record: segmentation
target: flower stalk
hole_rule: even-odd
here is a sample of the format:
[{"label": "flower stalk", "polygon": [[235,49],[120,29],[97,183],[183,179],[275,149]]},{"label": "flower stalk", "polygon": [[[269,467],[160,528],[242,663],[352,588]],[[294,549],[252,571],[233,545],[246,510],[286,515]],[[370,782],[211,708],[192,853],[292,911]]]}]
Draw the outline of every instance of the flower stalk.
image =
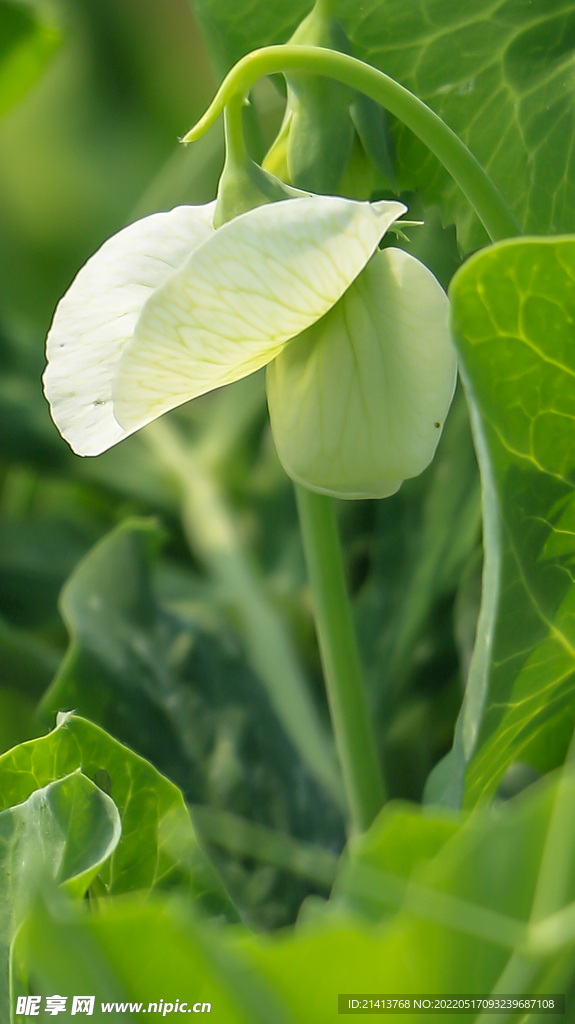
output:
[{"label": "flower stalk", "polygon": [[369,827],[385,801],[384,783],[371,723],[345,578],[333,500],[296,484],[297,505],[313,601],[316,626],[330,710],[354,831],[363,832]]}]

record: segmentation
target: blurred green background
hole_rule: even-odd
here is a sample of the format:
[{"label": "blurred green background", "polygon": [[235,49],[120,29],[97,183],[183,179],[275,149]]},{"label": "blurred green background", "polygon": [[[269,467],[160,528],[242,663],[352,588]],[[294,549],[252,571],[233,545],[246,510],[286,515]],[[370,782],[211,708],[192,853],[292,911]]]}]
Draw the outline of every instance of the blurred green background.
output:
[{"label": "blurred green background", "polygon": [[[247,922],[266,930],[293,921],[304,896],[327,894],[329,871],[312,870],[289,844],[289,837],[338,855],[345,841],[345,824],[291,484],[278,464],[269,430],[261,374],[198,400],[94,460],[74,457],[52,423],[41,389],[45,337],[56,304],[81,265],[109,235],[137,217],[184,203],[203,203],[213,198],[224,158],[220,125],[186,150],[177,141],[205,108],[217,86],[188,0],[60,0],[45,6],[3,2],[0,43],[0,611],[0,742],[2,750],[51,728],[57,710],[75,708],[145,756],[181,787],[194,812],[196,825]],[[449,749],[474,639],[481,565],[479,482],[464,400],[458,393],[433,466],[386,502],[347,502],[338,506],[348,574],[375,726],[390,794],[421,801],[427,775]],[[452,229],[443,230],[437,209],[407,193],[410,214],[426,223],[400,242],[429,264],[445,286],[460,262]],[[261,160],[281,121],[283,99],[273,85],[259,83],[246,119],[253,155]]]}]

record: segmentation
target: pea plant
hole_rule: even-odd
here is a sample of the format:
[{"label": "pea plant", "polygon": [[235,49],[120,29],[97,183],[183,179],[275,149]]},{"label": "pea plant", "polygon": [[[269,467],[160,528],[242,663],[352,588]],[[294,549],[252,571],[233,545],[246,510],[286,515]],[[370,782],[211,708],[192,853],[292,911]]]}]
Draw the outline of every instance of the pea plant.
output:
[{"label": "pea plant", "polygon": [[[575,234],[573,57],[575,6],[567,0],[413,0],[278,2],[194,0],[195,14],[220,84],[206,112],[182,138],[190,175],[223,129],[223,164],[215,198],[175,192],[139,210],[84,263],[56,308],[48,335],[44,390],[51,412],[50,443],[68,442],[69,479],[125,498],[66,579],[59,601],[69,647],[50,673],[7,626],[2,642],[20,671],[36,672],[32,735],[0,754],[0,1022],[33,1014],[80,1012],[92,996],[92,1016],[208,1011],[225,1024],[320,1024],[347,1012],[385,1012],[394,1019],[441,1019],[434,997],[453,1001],[456,1019],[526,1022],[573,1018],[575,1001]],[[57,45],[36,12],[26,24],[40,65]]]}]

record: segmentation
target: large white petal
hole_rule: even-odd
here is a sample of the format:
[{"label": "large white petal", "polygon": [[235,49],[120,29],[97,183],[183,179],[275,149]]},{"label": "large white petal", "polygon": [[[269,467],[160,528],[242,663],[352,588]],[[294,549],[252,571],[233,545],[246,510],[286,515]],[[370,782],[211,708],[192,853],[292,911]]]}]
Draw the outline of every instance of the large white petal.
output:
[{"label": "large white petal", "polygon": [[396,202],[362,203],[336,197],[314,196],[282,201],[256,208],[224,225],[188,259],[185,265],[148,299],[122,360],[114,388],[114,411],[124,428],[134,430],[179,404],[251,373],[274,358],[286,342],[318,320],[334,305],[365,266],[390,224],[406,210]]},{"label": "large white petal", "polygon": [[267,369],[267,389],[272,429],[278,453],[286,472],[295,480],[316,491],[345,498],[384,497],[397,491],[403,480],[420,474],[432,459],[454,391],[457,365],[448,330],[448,298],[428,268],[402,250],[390,248],[377,252],[365,269],[328,316],[290,343]]},{"label": "large white petal", "polygon": [[138,220],[109,239],[88,261],[78,274],[57,308],[47,342],[48,365],[44,375],[44,385],[54,421],[73,449],[80,455],[97,455],[119,441],[132,431],[120,426],[114,415],[112,401],[112,384],[122,352],[130,339],[145,301],[214,231],[212,224],[215,202],[204,206],[183,206]]}]

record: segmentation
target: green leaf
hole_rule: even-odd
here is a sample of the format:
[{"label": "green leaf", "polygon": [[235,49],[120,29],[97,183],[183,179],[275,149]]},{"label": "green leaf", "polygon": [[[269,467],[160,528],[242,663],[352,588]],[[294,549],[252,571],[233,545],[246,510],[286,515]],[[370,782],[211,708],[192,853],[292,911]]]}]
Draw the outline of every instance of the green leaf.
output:
[{"label": "green leaf", "polygon": [[[559,900],[540,906],[543,918],[575,897],[575,872],[569,820],[575,798],[575,782],[571,773],[557,786],[556,780],[540,784],[510,803],[482,810],[468,818],[430,813],[404,805],[388,805],[367,834],[352,846],[348,862],[343,861],[334,900],[291,935],[242,941],[242,947],[281,995],[300,1024],[327,1024],[335,1019],[337,993],[491,992],[505,968],[513,969],[513,952],[527,937],[526,925],[534,902],[560,874]],[[508,976],[514,992],[550,991],[540,987],[547,969],[558,962],[559,941],[556,948],[534,953],[527,973]],[[570,934],[564,934],[565,952],[560,991],[565,991],[575,975],[575,960]],[[561,803],[560,821],[556,814],[557,800]],[[363,919],[351,913],[361,910]]]},{"label": "green leaf", "polygon": [[180,791],[147,762],[93,724],[73,715],[61,715],[56,728],[46,736],[22,744],[0,757],[0,806],[9,807],[26,799],[35,790],[60,777],[78,769],[101,786],[104,778],[122,819],[122,837],[102,877],[106,892],[110,894],[183,885],[210,910],[234,914],[213,868],[199,847]]},{"label": "green leaf", "polygon": [[[115,803],[84,775],[77,771],[32,792],[26,801],[0,812],[0,1021],[9,1021],[9,953],[12,940],[25,912],[34,880],[46,873],[65,886],[70,894],[79,897],[83,895],[94,878],[117,847],[121,833],[120,819]],[[6,776],[2,773],[2,784]]]},{"label": "green leaf", "polygon": [[[154,520],[129,519],[100,542],[79,565],[63,591],[61,605],[72,643],[56,679],[41,704],[44,721],[58,711],[72,708],[96,721],[151,761],[183,790],[189,802],[214,804],[279,831],[339,849],[343,843],[342,814],[315,779],[281,727],[261,685],[237,651],[237,639],[223,627],[220,633],[165,607],[157,597],[152,570],[154,555],[163,536]],[[278,899],[269,901],[274,923],[279,924],[293,918],[310,885],[265,867],[260,889],[248,879],[240,858],[224,859],[215,855],[235,898],[251,915],[263,899],[276,892]],[[270,641],[267,636],[258,638],[262,644]]]},{"label": "green leaf", "polygon": [[38,9],[34,3],[28,3],[23,0],[3,0],[0,4],[0,115],[19,100],[40,74],[48,60],[59,43],[60,38],[58,33],[53,27],[43,23]]},{"label": "green leaf", "polygon": [[107,1020],[100,1012],[102,1002],[124,1001],[125,1020],[130,1012],[155,1012],[161,999],[171,1015],[177,1002],[188,1005],[182,1012],[210,1012],[223,1024],[296,1024],[280,998],[245,957],[228,951],[229,937],[200,927],[183,904],[140,903],[127,900],[106,905],[98,915],[83,913],[77,908],[60,908],[44,903],[38,903],[18,934],[16,953],[22,970],[33,979],[34,991],[51,995],[55,991],[70,997],[78,991],[80,978],[96,999],[94,1019]]},{"label": "green leaf", "polygon": [[470,259],[455,277],[451,289],[454,331],[473,415],[475,438],[483,480],[486,559],[482,608],[466,699],[459,725],[455,750],[461,768],[467,764],[466,801],[471,804],[491,794],[508,766],[515,760],[525,760],[543,772],[561,763],[574,724],[575,652],[573,564],[575,544],[573,377],[575,368],[572,334],[575,315],[575,240],[532,239],[498,244]]},{"label": "green leaf", "polygon": [[288,6],[275,0],[265,4],[259,3],[252,5],[247,2],[234,4],[229,0],[190,0],[204,36],[212,62],[219,76],[223,76],[241,56],[260,46],[287,42],[301,21],[313,9],[313,0],[297,0]]},{"label": "green leaf", "polygon": [[382,917],[382,906],[372,894],[362,891],[363,867],[368,866],[395,876],[397,880],[407,879],[427,862],[432,860],[443,846],[457,831],[460,823],[455,814],[429,814],[412,804],[391,801],[384,809],[367,832],[350,843],[349,858],[342,860],[338,877],[334,889],[335,899],[375,920]]},{"label": "green leaf", "polygon": [[[569,168],[572,157],[572,72],[569,41],[575,28],[575,10],[568,0],[537,0],[529,4],[495,0],[471,0],[463,6],[438,0],[413,1],[389,0],[378,8],[378,17],[347,0],[339,15],[353,40],[356,54],[398,80],[431,106],[466,143],[498,187],[527,233],[570,231],[575,227],[575,192],[570,182]],[[486,234],[457,187],[420,142],[400,125],[396,136],[400,186],[420,188],[429,201],[440,201],[445,219],[456,221],[460,243],[466,251],[486,242]]]},{"label": "green leaf", "polygon": [[[535,0],[529,4],[510,0],[469,0],[464,5],[443,0],[387,0],[378,4],[359,4],[354,0],[339,0],[336,13],[352,42],[355,55],[387,73],[425,100],[467,144],[502,192],[526,231],[537,233],[568,231],[575,229],[575,190],[570,169],[573,153],[573,65],[572,44],[575,28],[575,10],[571,0]],[[311,5],[301,1],[287,6],[278,0],[254,4],[246,0],[192,0],[218,70],[226,70],[244,53],[263,45],[286,41]],[[461,193],[421,143],[399,124],[396,130],[399,187],[419,188],[429,201],[440,202],[446,220],[455,219],[461,244],[468,250],[486,242],[486,235]]]},{"label": "green leaf", "polygon": [[[214,929],[194,920],[182,902],[108,901],[97,915],[80,906],[64,908],[52,898],[36,904],[20,931],[16,946],[19,968],[39,993],[75,994],[81,976],[99,1001],[130,1000],[136,1013],[163,997],[164,1002],[208,1003],[224,1024],[330,1024],[336,1017],[338,992],[490,992],[504,969],[511,973],[518,958],[512,954],[526,939],[532,943],[529,962],[515,978],[514,993],[540,991],[550,968],[560,991],[568,991],[575,974],[571,921],[561,934],[551,915],[565,907],[569,918],[575,893],[575,867],[573,859],[575,780],[570,770],[559,779],[549,779],[504,805],[484,809],[470,816],[430,812],[406,805],[389,805],[366,834],[352,845],[347,863],[342,866],[336,898],[297,928],[274,936],[250,935],[238,927]],[[526,926],[535,907],[534,929]]]}]

